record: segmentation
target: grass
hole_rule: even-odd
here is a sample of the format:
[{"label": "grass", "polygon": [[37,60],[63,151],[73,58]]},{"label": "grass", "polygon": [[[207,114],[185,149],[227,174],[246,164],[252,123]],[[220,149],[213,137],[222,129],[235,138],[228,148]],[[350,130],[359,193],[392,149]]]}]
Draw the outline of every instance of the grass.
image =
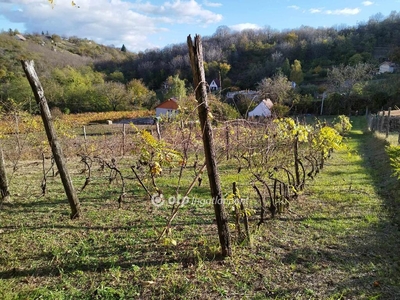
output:
[{"label": "grass", "polygon": [[391,145],[395,146],[399,144],[398,141],[399,133],[394,132],[394,131],[390,133],[388,137],[386,139],[386,135],[385,133],[381,133],[377,131],[375,134],[376,138],[383,140],[386,140],[387,143]]},{"label": "grass", "polygon": [[[189,204],[184,206],[173,224],[172,238],[177,241],[177,245],[155,241],[170,212],[170,205],[156,208],[151,205],[129,171],[129,157],[120,162],[128,179],[127,196],[120,210],[116,201],[119,194],[119,184],[107,185],[107,173],[94,170],[93,181],[79,196],[83,209],[83,218],[73,221],[69,220],[69,208],[58,177],[48,179],[49,192],[45,197],[40,197],[41,165],[35,162],[23,162],[14,175],[11,188],[13,202],[3,203],[0,212],[0,299],[396,299],[400,293],[400,272],[398,251],[400,242],[399,219],[399,183],[391,176],[383,141],[371,134],[362,132],[365,125],[360,117],[354,120],[354,129],[348,136],[349,150],[335,153],[314,181],[308,181],[306,191],[291,204],[290,211],[256,228],[257,216],[250,217],[255,246],[251,248],[238,244],[234,244],[234,256],[223,260],[218,257],[219,248],[212,207]],[[221,166],[223,189],[230,192],[232,180],[242,182],[241,193],[255,203],[255,193],[244,186],[246,176],[233,175],[226,166]],[[85,179],[76,160],[70,160],[75,187],[81,187]],[[202,187],[196,187],[193,197],[208,198],[207,181],[205,177]]]}]

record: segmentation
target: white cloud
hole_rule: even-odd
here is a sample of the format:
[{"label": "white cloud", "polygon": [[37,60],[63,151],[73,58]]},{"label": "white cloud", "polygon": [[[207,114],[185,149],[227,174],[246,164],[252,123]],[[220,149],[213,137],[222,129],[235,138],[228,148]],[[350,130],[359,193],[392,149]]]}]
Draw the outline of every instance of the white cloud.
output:
[{"label": "white cloud", "polygon": [[360,13],[361,10],[358,8],[350,9],[352,8],[343,8],[345,9],[331,10],[326,10],[324,13],[331,15],[355,15],[359,13]]},{"label": "white cloud", "polygon": [[333,10],[326,10],[322,8],[312,8],[308,11],[313,14],[319,13],[331,15],[355,15],[359,13],[360,13],[361,10],[358,8],[353,8],[355,9],[348,8]]},{"label": "white cloud", "polygon": [[71,5],[71,1],[55,1],[54,8],[46,0],[1,0],[0,5],[0,17],[3,16],[10,21],[16,23],[24,23],[28,32],[47,32],[62,35],[84,37],[106,45],[114,44],[119,47],[123,44],[131,51],[137,51],[155,47],[149,40],[150,36],[167,31],[166,25],[183,24],[193,24],[204,27],[209,24],[216,23],[222,20],[222,16],[206,9],[195,0],[173,0],[167,1],[160,5],[154,5],[149,2],[137,2],[133,3],[126,0],[83,0],[75,1],[79,7]]},{"label": "white cloud", "polygon": [[203,2],[205,6],[212,7],[218,7],[222,6],[222,3],[214,2],[210,2],[206,0]]},{"label": "white cloud", "polygon": [[316,13],[321,13],[323,10],[319,8],[312,8],[308,11],[311,11],[309,12],[313,14]]},{"label": "white cloud", "polygon": [[300,8],[301,7],[294,5],[289,6],[287,7],[295,10],[299,10]]},{"label": "white cloud", "polygon": [[374,2],[370,1],[365,1],[361,3],[365,6],[369,6],[374,4]]},{"label": "white cloud", "polygon": [[166,2],[160,6],[153,5],[148,2],[143,4],[139,2],[139,3],[134,4],[134,8],[143,13],[152,15],[154,17],[158,17],[164,22],[172,24],[178,23],[179,24],[185,23],[192,24],[209,24],[218,22],[222,20],[222,15],[214,13],[208,10],[203,9],[202,6],[193,0],[185,1],[176,0],[173,2]]},{"label": "white cloud", "polygon": [[240,23],[242,24],[238,24],[230,26],[229,26],[232,30],[237,31],[241,31],[247,29],[261,29],[261,27],[255,24],[249,23]]}]

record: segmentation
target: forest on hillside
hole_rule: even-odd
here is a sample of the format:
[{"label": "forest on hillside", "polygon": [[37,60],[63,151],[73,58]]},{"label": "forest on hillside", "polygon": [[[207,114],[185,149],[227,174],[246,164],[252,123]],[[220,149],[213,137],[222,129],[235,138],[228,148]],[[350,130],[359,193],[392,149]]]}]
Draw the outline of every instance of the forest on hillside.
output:
[{"label": "forest on hillside", "polygon": [[[388,17],[378,14],[354,27],[342,26],[334,28],[315,28],[303,26],[297,29],[280,31],[267,27],[256,30],[233,31],[225,26],[219,27],[213,35],[202,37],[205,59],[206,78],[210,82],[214,79],[221,80],[221,92],[214,96],[216,101],[224,102],[227,92],[247,89],[256,90],[274,101],[281,113],[318,113],[321,105],[321,98],[327,96],[324,113],[331,114],[364,111],[367,107],[372,111],[400,105],[400,73],[377,75],[379,64],[386,60],[400,64],[400,13],[393,11]],[[33,59],[45,90],[50,106],[67,113],[137,109],[150,109],[165,99],[172,97],[184,98],[192,94],[190,65],[186,43],[170,45],[162,49],[151,49],[137,53],[131,52],[124,46],[120,48],[100,45],[85,38],[73,37],[64,37],[46,32],[23,35],[23,40],[17,31],[11,29],[0,34],[0,98],[2,110],[23,109],[35,114],[33,96],[20,64],[20,59]],[[254,101],[240,97],[229,103],[243,115]],[[296,88],[291,88],[295,82]]]}]

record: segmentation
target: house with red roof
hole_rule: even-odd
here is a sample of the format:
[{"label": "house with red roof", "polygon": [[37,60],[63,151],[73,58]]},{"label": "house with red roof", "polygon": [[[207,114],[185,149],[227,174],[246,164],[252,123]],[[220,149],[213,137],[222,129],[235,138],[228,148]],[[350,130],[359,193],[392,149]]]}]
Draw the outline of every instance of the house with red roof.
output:
[{"label": "house with red roof", "polygon": [[167,100],[156,106],[156,117],[170,117],[176,115],[178,112],[179,106],[176,100],[176,99],[171,98]]}]

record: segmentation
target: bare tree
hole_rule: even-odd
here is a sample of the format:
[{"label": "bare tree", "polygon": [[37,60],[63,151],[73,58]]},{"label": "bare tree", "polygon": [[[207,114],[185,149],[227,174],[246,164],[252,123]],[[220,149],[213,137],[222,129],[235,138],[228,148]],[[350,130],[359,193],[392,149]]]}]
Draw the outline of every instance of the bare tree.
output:
[{"label": "bare tree", "polygon": [[372,75],[372,65],[365,63],[360,63],[354,66],[346,65],[346,66],[342,64],[338,66],[334,66],[331,70],[328,71],[328,75],[329,91],[334,92],[339,94],[343,94],[348,97],[351,93],[356,84],[370,79]]},{"label": "bare tree", "polygon": [[270,98],[273,102],[278,103],[282,103],[287,100],[289,92],[292,88],[291,84],[286,76],[281,73],[278,73],[271,78],[266,78],[262,79],[257,88],[263,98]]}]

